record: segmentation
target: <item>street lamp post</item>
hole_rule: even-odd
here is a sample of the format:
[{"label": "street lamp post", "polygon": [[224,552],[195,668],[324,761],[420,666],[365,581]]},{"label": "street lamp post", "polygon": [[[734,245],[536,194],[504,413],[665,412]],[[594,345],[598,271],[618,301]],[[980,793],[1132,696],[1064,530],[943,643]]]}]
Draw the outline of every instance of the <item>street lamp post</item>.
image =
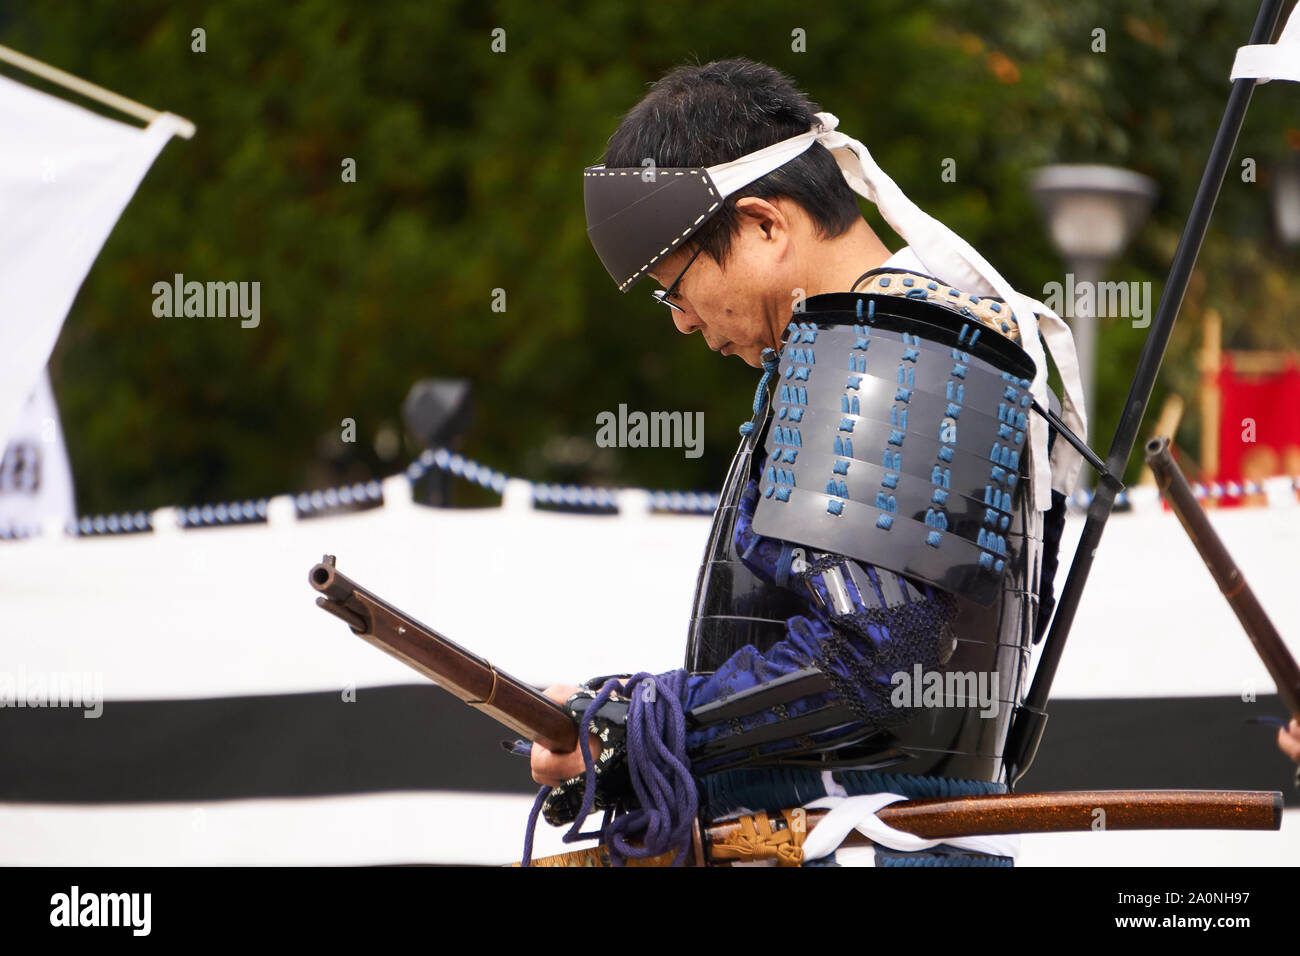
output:
[{"label": "street lamp post", "polygon": [[[1036,169],[1031,180],[1031,189],[1047,223],[1054,247],[1066,262],[1074,281],[1065,283],[1067,290],[1091,288],[1093,295],[1085,297],[1079,305],[1071,301],[1064,302],[1063,311],[1070,320],[1076,344],[1088,419],[1094,421],[1095,403],[1097,318],[1095,306],[1099,286],[1107,265],[1121,253],[1149,213],[1156,194],[1155,182],[1142,175],[1122,168],[1098,165],[1053,165]],[[1091,481],[1086,469],[1080,473],[1080,485]]]},{"label": "street lamp post", "polygon": [[1276,167],[1272,192],[1272,201],[1274,217],[1279,237],[1286,246],[1294,246],[1300,244],[1300,156],[1295,156]]}]

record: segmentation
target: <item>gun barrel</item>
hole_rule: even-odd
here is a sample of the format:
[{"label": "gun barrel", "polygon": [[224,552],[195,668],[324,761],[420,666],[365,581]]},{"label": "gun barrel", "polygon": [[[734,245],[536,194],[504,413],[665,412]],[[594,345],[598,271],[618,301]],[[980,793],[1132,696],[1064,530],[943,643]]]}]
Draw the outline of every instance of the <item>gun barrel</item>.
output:
[{"label": "gun barrel", "polygon": [[396,608],[336,570],[334,556],[328,555],[309,572],[309,584],[323,596],[316,600],[319,606],[343,620],[355,634],[427,677],[472,706],[520,734],[554,752],[569,753],[577,746],[577,724],[569,713],[534,688],[498,668]]},{"label": "gun barrel", "polygon": [[332,561],[328,563],[323,561],[312,568],[309,575],[309,579],[312,586],[330,600],[343,603],[352,595],[354,588],[348,579],[337,572]]}]

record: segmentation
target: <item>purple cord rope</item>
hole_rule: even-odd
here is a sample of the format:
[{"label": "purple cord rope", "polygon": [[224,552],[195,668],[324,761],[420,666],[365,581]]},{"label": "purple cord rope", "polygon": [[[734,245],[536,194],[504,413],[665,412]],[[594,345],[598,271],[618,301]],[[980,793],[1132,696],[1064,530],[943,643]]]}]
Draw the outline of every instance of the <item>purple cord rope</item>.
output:
[{"label": "purple cord rope", "polygon": [[[698,807],[698,794],[685,749],[685,719],[680,699],[686,673],[680,670],[657,676],[642,671],[623,685],[615,678],[608,679],[585,712],[579,731],[579,743],[586,767],[582,805],[570,830],[561,838],[566,844],[596,837],[607,846],[613,866],[623,866],[627,859],[652,858],[676,849],[673,866],[681,866],[687,857]],[[595,805],[595,771],[588,739],[591,717],[616,691],[630,701],[626,727],[629,773],[639,806],[616,818],[608,811],[600,830],[586,833],[578,832]],[[550,787],[541,787],[528,820],[522,865],[530,865],[536,822]],[[633,839],[642,845],[631,846]]]},{"label": "purple cord rope", "polygon": [[[676,850],[673,866],[682,866],[688,853],[698,807],[698,793],[685,748],[685,719],[680,699],[686,675],[682,669],[658,676],[643,672],[630,679],[625,694],[631,701],[627,728],[630,777],[640,805],[612,822],[604,829],[612,862],[618,867],[627,859],[648,858]],[[640,694],[635,691],[637,684],[643,684]],[[641,846],[629,845],[635,839]]]},{"label": "purple cord rope", "polygon": [[528,818],[521,867],[529,867],[531,863],[534,836],[537,822],[545,798],[553,788],[549,786],[542,786],[536,797]]},{"label": "purple cord rope", "polygon": [[[583,802],[572,826],[561,839],[567,844],[585,839],[602,838],[604,827],[599,830],[587,833],[578,832],[594,808],[595,788],[594,760],[590,751],[590,725],[592,716],[609,698],[612,692],[620,687],[618,680],[612,677],[604,685],[584,713],[579,729],[578,744],[584,759],[585,773]],[[544,785],[538,793],[529,817],[521,866],[530,866],[533,841],[537,820],[546,797],[553,788]]]}]

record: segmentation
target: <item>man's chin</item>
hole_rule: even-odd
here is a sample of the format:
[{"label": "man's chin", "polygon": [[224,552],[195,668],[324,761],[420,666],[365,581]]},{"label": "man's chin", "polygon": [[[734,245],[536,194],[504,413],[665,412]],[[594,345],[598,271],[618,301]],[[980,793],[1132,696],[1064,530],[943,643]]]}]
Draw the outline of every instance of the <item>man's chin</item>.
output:
[{"label": "man's chin", "polygon": [[725,357],[735,357],[739,358],[748,365],[754,368],[762,368],[762,346],[737,347],[732,343],[727,343],[718,352]]}]

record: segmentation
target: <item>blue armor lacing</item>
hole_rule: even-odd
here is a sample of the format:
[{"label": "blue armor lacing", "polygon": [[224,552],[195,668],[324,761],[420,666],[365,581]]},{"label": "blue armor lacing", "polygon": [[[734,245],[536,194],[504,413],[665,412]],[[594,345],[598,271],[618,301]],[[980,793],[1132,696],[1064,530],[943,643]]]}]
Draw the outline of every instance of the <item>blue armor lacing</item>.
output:
[{"label": "blue armor lacing", "polygon": [[739,426],[739,431],[742,436],[747,436],[753,431],[757,424],[757,420],[764,412],[764,400],[767,396],[767,387],[772,375],[778,370],[778,355],[775,349],[765,348],[761,354],[763,372],[756,390],[753,405],[754,418]]}]

